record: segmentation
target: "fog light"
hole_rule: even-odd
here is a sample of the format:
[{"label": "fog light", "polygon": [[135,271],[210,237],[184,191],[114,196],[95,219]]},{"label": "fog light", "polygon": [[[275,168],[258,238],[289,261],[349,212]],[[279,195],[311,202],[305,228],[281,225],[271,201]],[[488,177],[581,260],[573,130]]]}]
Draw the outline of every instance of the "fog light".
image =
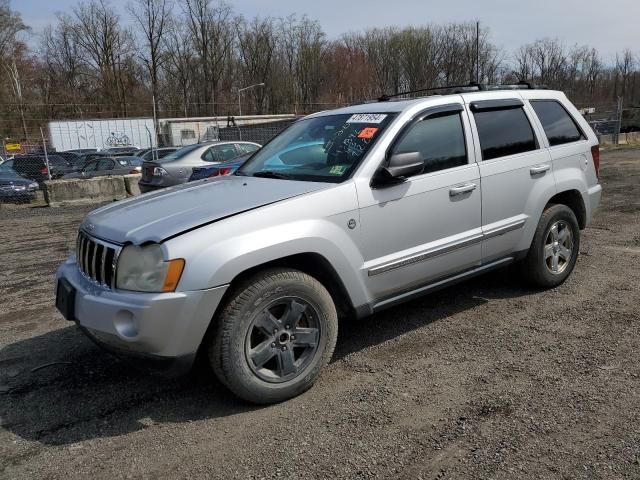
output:
[{"label": "fog light", "polygon": [[129,339],[133,339],[138,336],[138,329],[136,323],[134,319],[133,313],[127,310],[120,310],[116,315],[113,322],[116,330],[120,336]]}]

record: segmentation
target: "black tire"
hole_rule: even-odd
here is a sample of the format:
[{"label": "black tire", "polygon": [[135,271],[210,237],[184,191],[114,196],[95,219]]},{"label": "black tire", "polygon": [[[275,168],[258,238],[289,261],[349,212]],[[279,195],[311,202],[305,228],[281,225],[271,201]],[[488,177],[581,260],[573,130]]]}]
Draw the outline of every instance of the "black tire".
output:
[{"label": "black tire", "polygon": [[[526,258],[522,263],[522,272],[529,283],[536,287],[543,288],[553,288],[562,284],[571,274],[576,264],[580,245],[580,229],[574,212],[566,205],[554,204],[547,207],[540,218],[532,243]],[[567,229],[566,235],[570,235],[571,245],[570,254],[566,253],[566,243],[554,242],[552,229],[554,226],[562,232]],[[558,263],[553,263],[556,256]],[[557,265],[557,271],[553,270]],[[565,242],[567,237],[563,237]]]},{"label": "black tire", "polygon": [[331,359],[337,339],[338,321],[336,309],[331,296],[323,285],[313,277],[297,270],[271,269],[257,274],[238,287],[216,319],[216,331],[209,348],[209,360],[216,375],[222,383],[240,398],[256,404],[265,404],[278,402],[297,396],[311,387],[322,369]]}]

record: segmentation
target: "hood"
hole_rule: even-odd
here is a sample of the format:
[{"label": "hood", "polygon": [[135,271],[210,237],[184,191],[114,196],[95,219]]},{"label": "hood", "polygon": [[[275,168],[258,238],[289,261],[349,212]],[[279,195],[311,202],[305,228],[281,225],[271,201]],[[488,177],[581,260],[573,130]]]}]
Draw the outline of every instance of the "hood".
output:
[{"label": "hood", "polygon": [[332,186],[334,184],[238,176],[226,176],[172,187],[156,192],[104,206],[90,213],[82,223],[81,228],[90,234],[103,239],[119,243],[131,242],[137,245],[149,241],[160,242],[184,232],[240,213],[300,195]]}]

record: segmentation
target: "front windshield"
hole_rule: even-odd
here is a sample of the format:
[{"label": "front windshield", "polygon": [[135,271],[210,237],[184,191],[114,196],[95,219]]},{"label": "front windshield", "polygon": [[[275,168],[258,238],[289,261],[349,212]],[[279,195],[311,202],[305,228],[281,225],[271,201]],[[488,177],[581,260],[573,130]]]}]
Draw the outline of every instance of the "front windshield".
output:
[{"label": "front windshield", "polygon": [[300,180],[331,182],[339,182],[345,179],[353,172],[372,145],[394,118],[396,114],[382,113],[367,113],[365,114],[337,114],[305,119],[295,123],[259,150],[238,170],[237,175],[256,176]]}]

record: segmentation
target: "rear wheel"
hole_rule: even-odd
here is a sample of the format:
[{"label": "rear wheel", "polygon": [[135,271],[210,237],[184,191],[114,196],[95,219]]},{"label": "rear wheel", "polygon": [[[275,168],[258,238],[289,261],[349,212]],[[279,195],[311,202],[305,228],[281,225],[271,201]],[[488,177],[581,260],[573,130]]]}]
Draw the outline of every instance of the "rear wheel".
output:
[{"label": "rear wheel", "polygon": [[209,357],[213,368],[222,383],[241,398],[254,403],[273,403],[296,396],[312,386],[319,374],[322,367],[329,362],[334,350],[337,336],[337,313],[331,297],[322,284],[312,277],[299,271],[279,269],[263,272],[253,277],[238,288],[219,316],[217,330],[209,350]]},{"label": "rear wheel", "polygon": [[570,208],[564,205],[551,205],[543,212],[534,236],[533,241],[527,256],[522,265],[524,274],[533,285],[544,288],[553,288],[563,283],[569,276],[573,270],[578,256],[580,241],[580,229],[574,213]]}]

